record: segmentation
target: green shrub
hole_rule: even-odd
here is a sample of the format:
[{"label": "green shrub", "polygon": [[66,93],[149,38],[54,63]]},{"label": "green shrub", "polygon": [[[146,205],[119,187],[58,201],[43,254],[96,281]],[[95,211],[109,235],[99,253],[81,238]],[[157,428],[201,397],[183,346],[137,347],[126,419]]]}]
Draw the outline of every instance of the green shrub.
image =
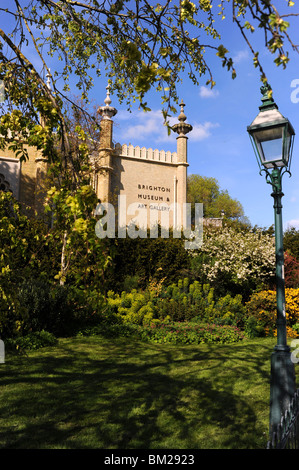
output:
[{"label": "green shrub", "polygon": [[152,280],[159,281],[164,278],[167,283],[176,282],[189,267],[190,259],[190,253],[185,248],[183,238],[173,238],[170,232],[170,238],[158,238],[139,238],[133,239],[128,236],[123,239],[110,239],[111,249],[114,254],[106,274],[107,285],[113,285],[116,292],[129,291],[133,288],[146,289],[148,284]]},{"label": "green shrub", "polygon": [[264,337],[265,335],[265,331],[264,327],[262,323],[258,321],[258,319],[254,317],[249,317],[245,320],[245,324],[244,331],[247,337],[252,338],[260,337]]},{"label": "green shrub", "polygon": [[76,336],[102,336],[111,338],[116,337],[128,337],[132,338],[136,333],[135,329],[133,325],[127,325],[116,323],[110,324],[102,322],[104,323],[92,326],[88,326],[81,329],[77,332]]},{"label": "green shrub", "polygon": [[[25,280],[20,284],[15,286],[14,290],[7,301],[2,303],[2,308],[0,308],[0,335],[4,338],[12,338],[27,335],[28,333],[45,330],[57,336],[68,336],[73,334],[83,325],[87,325],[99,323],[103,321],[116,321],[116,315],[105,315],[105,303],[102,295],[96,291],[90,290],[86,291],[69,286],[54,286],[44,281],[29,278]],[[7,307],[5,311],[3,305]]]},{"label": "green shrub", "polygon": [[211,324],[200,324],[189,322],[164,322],[160,323],[152,323],[146,326],[139,326],[136,330],[141,339],[159,343],[188,344],[213,343],[223,344],[232,343],[242,340],[244,337],[243,333],[236,327],[226,325],[222,326]]},{"label": "green shrub", "polygon": [[69,296],[68,288],[63,286],[50,286],[48,283],[33,279],[30,279],[23,282],[18,289],[18,299],[26,313],[24,315],[24,320],[23,331],[38,331],[45,330],[50,332],[57,336],[66,334],[70,328],[73,318],[73,309],[72,305],[69,301],[68,294]]},{"label": "green shrub", "polygon": [[242,297],[239,295],[232,297],[228,294],[224,297],[218,299],[215,297],[214,290],[210,285],[206,284],[202,286],[198,281],[190,284],[188,279],[184,279],[175,284],[170,285],[164,288],[159,285],[156,289],[150,288],[146,291],[140,292],[134,289],[129,293],[123,291],[120,295],[109,290],[107,297],[108,308],[112,314],[117,315],[123,322],[127,324],[131,323],[141,325],[153,319],[158,319],[162,321],[167,317],[172,321],[201,321],[226,325],[243,326],[245,313],[245,309],[242,303]]},{"label": "green shrub", "polygon": [[215,297],[214,288],[207,284],[201,285],[197,280],[189,285],[186,279],[175,285],[168,286],[161,294],[161,298],[167,300],[161,309],[159,304],[159,310],[163,311],[163,315],[159,315],[159,319],[167,315],[174,321],[187,321],[193,319],[197,321],[214,322],[221,324],[225,324],[238,326],[242,326],[244,317],[246,312],[242,302],[242,298],[240,294],[233,297],[228,294],[220,298]]},{"label": "green shrub", "polygon": [[134,276],[126,275],[123,282],[123,289],[125,292],[129,292],[134,289],[138,289],[139,285],[139,277],[136,275]]},{"label": "green shrub", "polygon": [[13,338],[5,340],[5,347],[9,350],[17,350],[21,351],[28,350],[35,350],[39,349],[43,347],[50,346],[57,344],[57,338],[52,334],[43,330],[39,332],[33,332],[21,337]]}]

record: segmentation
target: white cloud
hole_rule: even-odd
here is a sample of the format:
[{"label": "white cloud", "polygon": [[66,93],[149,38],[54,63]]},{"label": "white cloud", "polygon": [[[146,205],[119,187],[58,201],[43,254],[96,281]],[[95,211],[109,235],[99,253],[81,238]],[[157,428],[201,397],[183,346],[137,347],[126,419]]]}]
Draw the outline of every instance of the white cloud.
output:
[{"label": "white cloud", "polygon": [[[169,140],[166,127],[164,125],[164,121],[162,113],[159,109],[155,111],[145,112],[142,111],[129,113],[121,111],[117,116],[119,122],[115,129],[115,134],[117,134],[117,139],[123,142],[127,142],[132,141],[133,144],[137,140],[150,138],[154,145],[156,143]],[[171,125],[178,120],[174,118],[170,118]],[[129,124],[127,125],[123,124],[125,120]]]},{"label": "white cloud", "polygon": [[156,134],[160,132],[160,127],[163,126],[163,118],[161,113],[157,114],[157,112],[151,112],[148,114],[140,114],[139,119],[138,118],[139,123],[128,127],[126,133],[127,138],[133,138],[142,135],[147,136],[150,134]]},{"label": "white cloud", "polygon": [[200,141],[205,139],[211,136],[211,130],[220,126],[219,125],[218,123],[206,122],[203,124],[195,124],[193,125],[193,129],[188,136],[190,140],[195,141]]},{"label": "white cloud", "polygon": [[219,91],[214,89],[209,88],[201,85],[199,94],[201,98],[215,98],[219,95]]},{"label": "white cloud", "polygon": [[[173,131],[169,136],[166,128],[163,123],[163,116],[160,110],[156,111],[144,112],[143,111],[130,113],[121,111],[117,116],[118,120],[115,127],[114,132],[117,141],[121,143],[131,143],[134,145],[142,145],[147,146],[149,141],[151,148],[164,142],[174,143],[177,136]],[[217,123],[207,121],[203,123],[192,123],[193,130],[188,134],[188,138],[193,141],[200,141],[209,138],[212,134],[211,130],[220,126]],[[171,117],[169,120],[170,127],[179,121],[177,117]]]},{"label": "white cloud", "polygon": [[295,227],[293,228],[299,229],[299,219],[293,219],[289,221],[288,221],[286,225],[287,225],[288,228]]},{"label": "white cloud", "polygon": [[249,58],[249,54],[247,48],[246,50],[242,50],[237,52],[235,56],[233,58],[233,62],[236,64],[240,63],[241,61],[246,60]]}]

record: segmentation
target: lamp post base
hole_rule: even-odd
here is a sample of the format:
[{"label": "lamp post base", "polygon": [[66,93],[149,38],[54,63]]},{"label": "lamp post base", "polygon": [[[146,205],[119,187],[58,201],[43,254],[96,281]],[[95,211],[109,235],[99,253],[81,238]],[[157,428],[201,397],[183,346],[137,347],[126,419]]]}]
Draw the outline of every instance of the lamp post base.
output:
[{"label": "lamp post base", "polygon": [[270,395],[270,434],[278,424],[279,424],[284,413],[290,404],[293,396],[296,390],[296,384],[294,364],[291,359],[291,354],[289,346],[282,346],[276,345],[271,356],[271,372]]}]

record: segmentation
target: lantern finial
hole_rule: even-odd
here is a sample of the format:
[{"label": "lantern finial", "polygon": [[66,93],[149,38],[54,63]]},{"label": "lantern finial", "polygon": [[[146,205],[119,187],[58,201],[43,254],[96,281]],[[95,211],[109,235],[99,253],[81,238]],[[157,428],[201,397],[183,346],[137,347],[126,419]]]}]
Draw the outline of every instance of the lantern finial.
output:
[{"label": "lantern finial", "polygon": [[263,95],[261,99],[263,104],[259,107],[260,111],[266,111],[272,109],[278,109],[278,108],[272,97],[272,89],[269,83],[265,82],[260,88],[260,90],[262,94]]}]

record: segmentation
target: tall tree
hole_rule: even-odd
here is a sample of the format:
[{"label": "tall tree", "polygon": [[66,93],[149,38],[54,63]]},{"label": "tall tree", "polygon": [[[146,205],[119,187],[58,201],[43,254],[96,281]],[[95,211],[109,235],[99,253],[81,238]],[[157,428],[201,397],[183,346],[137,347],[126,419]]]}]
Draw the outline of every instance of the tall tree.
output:
[{"label": "tall tree", "polygon": [[[40,148],[46,156],[54,158],[56,153],[53,130],[59,138],[65,162],[71,159],[71,147],[68,136],[68,128],[63,112],[63,102],[67,97],[70,76],[77,77],[77,84],[85,100],[93,83],[93,76],[106,75],[120,100],[125,100],[129,106],[132,100],[139,100],[142,108],[147,109],[146,92],[155,86],[161,94],[165,117],[178,100],[176,89],[184,71],[188,71],[190,79],[197,85],[204,75],[208,84],[215,84],[206,51],[214,52],[227,70],[235,77],[236,73],[232,59],[216,28],[217,18],[230,18],[237,26],[253,54],[254,65],[260,69],[262,80],[267,80],[258,53],[251,44],[247,34],[253,32],[258,27],[265,31],[265,47],[274,55],[276,64],[285,67],[289,59],[288,49],[298,51],[289,34],[289,23],[297,17],[293,1],[281,2],[281,11],[269,0],[220,0],[200,0],[196,3],[186,0],[167,0],[161,4],[147,0],[59,0],[12,0],[0,8],[1,17],[0,40],[0,79],[4,80],[6,99],[0,124],[0,144],[4,147],[9,137],[12,148],[26,159],[26,151],[23,147],[21,137]],[[59,60],[63,68],[51,74],[49,56]],[[46,118],[47,126],[40,126],[40,114]],[[52,86],[47,86],[47,75]]]},{"label": "tall tree", "polygon": [[204,217],[221,217],[222,213],[228,218],[236,220],[244,216],[243,208],[240,202],[230,197],[227,190],[221,190],[218,182],[215,178],[192,174],[188,176],[187,183],[187,199],[189,203],[191,203],[193,208],[195,203],[203,203],[203,209]]},{"label": "tall tree", "polygon": [[289,227],[284,233],[283,241],[284,249],[287,251],[298,260],[299,260],[299,231],[297,228],[293,227]]}]

